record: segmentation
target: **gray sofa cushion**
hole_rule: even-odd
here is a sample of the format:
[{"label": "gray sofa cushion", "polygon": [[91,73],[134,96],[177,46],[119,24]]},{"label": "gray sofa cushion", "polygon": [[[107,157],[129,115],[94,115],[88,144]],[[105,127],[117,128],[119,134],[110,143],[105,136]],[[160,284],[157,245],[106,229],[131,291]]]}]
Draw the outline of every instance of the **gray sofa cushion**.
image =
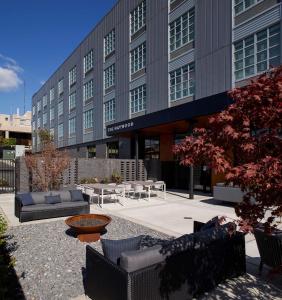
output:
[{"label": "gray sofa cushion", "polygon": [[71,190],[69,191],[71,195],[71,201],[82,201],[84,200],[83,195],[81,190]]},{"label": "gray sofa cushion", "polygon": [[78,201],[76,202],[64,202],[53,204],[41,204],[25,206],[22,207],[22,212],[33,212],[47,210],[61,209],[70,208],[81,207],[88,206],[88,203],[84,201]]},{"label": "gray sofa cushion", "polygon": [[126,239],[116,240],[101,239],[102,248],[103,250],[104,256],[110,260],[114,263],[117,264],[122,252],[133,250],[139,250],[142,237],[143,236],[139,236],[130,238]]},{"label": "gray sofa cushion", "polygon": [[149,266],[159,263],[163,262],[165,260],[166,256],[161,253],[161,248],[160,244],[155,246],[140,250],[122,252],[120,258],[120,267],[127,271],[128,272],[133,272],[137,270],[140,270]]},{"label": "gray sofa cushion", "polygon": [[46,197],[45,195],[45,200],[47,204],[52,204],[61,203],[61,200],[60,195],[47,195]]},{"label": "gray sofa cushion", "polygon": [[70,202],[71,200],[71,195],[69,190],[63,190],[59,191],[52,191],[52,194],[59,194],[61,198],[61,202]]},{"label": "gray sofa cushion", "polygon": [[45,197],[46,195],[50,195],[50,192],[33,192],[32,191],[31,196],[33,200],[34,204],[44,204],[45,202]]},{"label": "gray sofa cushion", "polygon": [[25,194],[21,194],[17,195],[21,202],[23,206],[33,205],[34,204],[33,199],[30,194],[31,193],[23,193]]}]

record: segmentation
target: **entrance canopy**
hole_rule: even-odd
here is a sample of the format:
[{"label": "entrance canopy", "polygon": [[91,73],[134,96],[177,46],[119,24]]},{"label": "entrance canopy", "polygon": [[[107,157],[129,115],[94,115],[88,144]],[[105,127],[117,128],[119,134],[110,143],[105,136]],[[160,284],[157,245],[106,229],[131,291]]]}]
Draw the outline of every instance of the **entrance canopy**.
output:
[{"label": "entrance canopy", "polygon": [[205,116],[220,112],[232,103],[232,99],[228,97],[227,93],[225,92],[219,94],[192,101],[181,105],[169,108],[156,112],[134,118],[130,119],[110,125],[106,127],[106,131],[108,136],[112,136],[134,131],[150,127],[152,127],[164,124],[175,123],[182,120],[192,120],[196,118],[201,116]]}]

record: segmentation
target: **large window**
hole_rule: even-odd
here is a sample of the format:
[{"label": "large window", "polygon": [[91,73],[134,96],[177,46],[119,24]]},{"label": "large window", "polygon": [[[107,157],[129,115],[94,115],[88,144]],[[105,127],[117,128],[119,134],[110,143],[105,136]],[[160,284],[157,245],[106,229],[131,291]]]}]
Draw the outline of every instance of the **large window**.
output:
[{"label": "large window", "polygon": [[131,109],[131,113],[138,113],[136,112],[144,111],[146,108],[146,85],[142,85],[142,86],[136,88],[130,91],[130,99]]},{"label": "large window", "polygon": [[112,65],[106,69],[105,68],[104,75],[104,85],[105,89],[106,89],[114,85],[115,85],[115,64]]},{"label": "large window", "polygon": [[60,96],[63,92],[63,79],[61,79],[60,81],[59,79],[58,86],[58,95]]},{"label": "large window", "polygon": [[114,29],[106,35],[104,39],[104,55],[105,57],[115,50],[115,29]]},{"label": "large window", "polygon": [[52,104],[55,98],[55,89],[53,88],[51,88],[49,92],[50,94],[50,106]]},{"label": "large window", "polygon": [[83,85],[83,100],[84,102],[91,98],[92,96],[93,98],[93,80],[91,80],[89,81]]},{"label": "large window", "polygon": [[96,145],[92,145],[94,146],[88,146],[87,149],[88,154],[88,158],[96,158]]},{"label": "large window", "polygon": [[144,43],[138,46],[138,47],[134,49],[130,52],[131,66],[131,74],[135,73],[136,72],[141,69],[143,69],[146,65],[146,44],[144,41]]},{"label": "large window", "polygon": [[33,121],[32,124],[32,131],[35,131],[36,129],[35,121]]},{"label": "large window", "polygon": [[32,115],[34,116],[36,111],[36,107],[35,104],[32,108]]},{"label": "large window", "polygon": [[41,110],[41,103],[40,99],[37,103],[37,112],[40,112]]},{"label": "large window", "polygon": [[50,110],[50,121],[54,120],[54,108],[53,106]]},{"label": "large window", "polygon": [[73,137],[75,135],[76,131],[76,118],[74,117],[70,119],[69,120],[69,137]]},{"label": "large window", "polygon": [[251,77],[257,74],[265,71],[271,67],[278,66],[280,63],[280,24],[275,24],[277,25],[272,26],[246,38],[234,44],[235,80],[240,80],[246,78]]},{"label": "large window", "polygon": [[190,64],[182,67],[170,73],[170,100],[172,101],[180,99],[188,96],[192,96],[194,93],[194,86],[195,70],[194,63]]},{"label": "large window", "polygon": [[194,40],[194,32],[195,16],[195,12],[194,8],[193,8],[171,23],[170,24],[170,51],[173,51]]},{"label": "large window", "polygon": [[108,143],[107,144],[107,154],[108,158],[119,158],[119,143],[117,142],[110,142]]},{"label": "large window", "polygon": [[160,157],[160,143],[159,138],[148,138],[150,139],[145,139],[145,146],[144,153],[145,159],[159,159]]},{"label": "large window", "polygon": [[235,5],[234,7],[235,11],[235,15],[239,14],[251,7],[255,5],[259,2],[264,1],[262,0],[235,0],[234,5]]},{"label": "large window", "polygon": [[73,93],[69,95],[69,111],[73,110],[76,106],[76,92],[73,92]]},{"label": "large window", "polygon": [[135,33],[144,26],[145,26],[146,22],[146,1],[144,0],[130,13],[130,32],[132,36]]},{"label": "large window", "polygon": [[45,113],[47,112],[43,113],[43,127],[46,127],[47,125],[47,113]]},{"label": "large window", "polygon": [[54,128],[50,128],[49,132],[50,136],[54,139]]},{"label": "large window", "polygon": [[83,119],[84,129],[88,129],[93,128],[93,109],[92,109],[85,111],[83,115]]},{"label": "large window", "polygon": [[115,120],[115,116],[116,106],[115,99],[111,99],[110,101],[105,102],[104,107],[105,122],[107,122]]},{"label": "large window", "polygon": [[72,86],[76,81],[76,66],[74,66],[69,72],[69,86]]},{"label": "large window", "polygon": [[63,101],[60,101],[58,104],[58,116],[64,115],[63,114]]},{"label": "large window", "polygon": [[39,116],[37,119],[37,127],[38,129],[41,128],[41,119]]},{"label": "large window", "polygon": [[58,125],[58,139],[59,141],[63,140],[64,132],[64,128],[63,123],[62,123]]},{"label": "large window", "polygon": [[93,50],[90,50],[84,57],[83,64],[84,62],[84,74],[85,74],[93,68]]},{"label": "large window", "polygon": [[43,105],[43,107],[46,107],[47,105],[47,95],[44,95],[42,99]]}]

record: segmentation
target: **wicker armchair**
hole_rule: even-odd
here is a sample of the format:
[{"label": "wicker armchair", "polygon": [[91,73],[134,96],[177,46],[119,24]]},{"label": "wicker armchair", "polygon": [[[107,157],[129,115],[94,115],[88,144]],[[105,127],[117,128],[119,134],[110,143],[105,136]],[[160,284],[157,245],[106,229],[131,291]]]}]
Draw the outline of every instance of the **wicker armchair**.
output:
[{"label": "wicker armchair", "polygon": [[[86,246],[86,264],[85,291],[88,296],[92,299],[99,300],[170,300],[184,300],[192,298],[212,289],[220,283],[229,278],[240,276],[246,272],[245,251],[245,245],[244,234],[238,233],[230,237],[220,240],[213,241],[209,246],[204,249],[193,249],[185,250],[167,257],[166,260],[132,272],[128,272],[110,261],[90,246]],[[202,224],[198,222],[194,222],[194,231],[199,230]]]},{"label": "wicker armchair", "polygon": [[255,229],[254,234],[257,244],[261,259],[259,269],[260,274],[261,272],[264,264],[274,269],[282,267],[282,234],[275,235],[271,235],[267,234],[261,229]]}]

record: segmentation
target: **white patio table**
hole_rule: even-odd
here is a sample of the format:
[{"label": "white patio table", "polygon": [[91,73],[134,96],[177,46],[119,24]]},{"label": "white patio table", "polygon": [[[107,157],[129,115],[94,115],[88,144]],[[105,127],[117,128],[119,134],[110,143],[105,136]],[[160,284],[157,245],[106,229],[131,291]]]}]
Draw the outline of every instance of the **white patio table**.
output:
[{"label": "white patio table", "polygon": [[101,207],[103,207],[104,201],[104,197],[107,193],[104,192],[114,192],[111,194],[119,194],[115,191],[123,189],[122,190],[123,199],[125,199],[125,187],[121,185],[113,185],[98,183],[94,183],[96,184],[83,184],[84,187],[89,189],[93,189],[94,191],[98,196],[98,205],[101,196]]}]

